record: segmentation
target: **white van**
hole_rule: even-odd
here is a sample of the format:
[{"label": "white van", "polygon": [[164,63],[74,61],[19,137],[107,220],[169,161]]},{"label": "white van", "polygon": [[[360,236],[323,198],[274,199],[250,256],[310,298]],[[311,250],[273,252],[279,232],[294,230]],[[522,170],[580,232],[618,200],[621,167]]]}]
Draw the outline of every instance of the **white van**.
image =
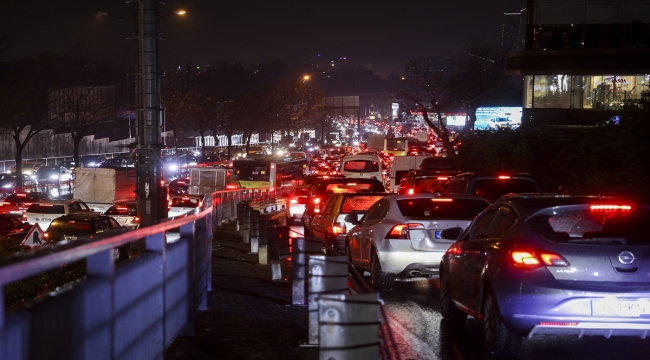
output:
[{"label": "white van", "polygon": [[390,170],[390,186],[389,190],[396,193],[400,182],[401,178],[411,170],[417,170],[424,159],[431,157],[427,155],[420,156],[412,155],[405,155],[403,156],[395,156],[392,162]]},{"label": "white van", "polygon": [[383,182],[382,172],[383,168],[381,159],[376,155],[349,155],[351,156],[346,156],[341,160],[340,174],[350,178],[359,178],[376,179]]}]

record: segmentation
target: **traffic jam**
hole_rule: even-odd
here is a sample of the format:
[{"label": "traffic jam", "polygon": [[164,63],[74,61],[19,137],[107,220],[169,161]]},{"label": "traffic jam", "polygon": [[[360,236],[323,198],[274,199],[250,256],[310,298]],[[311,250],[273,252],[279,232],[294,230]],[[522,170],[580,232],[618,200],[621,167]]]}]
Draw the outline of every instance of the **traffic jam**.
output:
[{"label": "traffic jam", "polygon": [[[323,254],[347,257],[350,273],[356,272],[385,300],[389,319],[402,327],[402,333],[425,334],[434,320],[452,343],[470,342],[491,355],[515,355],[542,335],[571,339],[593,336],[645,339],[650,333],[650,243],[646,224],[650,223],[650,207],[625,199],[595,195],[570,195],[547,191],[533,175],[515,173],[477,173],[460,169],[435,135],[421,129],[413,132],[376,122],[363,121],[369,136],[332,134],[327,144],[295,144],[289,148],[253,147],[225,162],[216,155],[200,157],[188,154],[163,159],[168,195],[167,211],[170,218],[199,212],[212,192],[232,189],[288,186],[292,189],[283,209],[287,224],[298,235],[322,239]],[[13,191],[11,174],[1,175],[7,190],[0,204],[0,235],[22,240],[22,246],[35,248],[59,242],[91,238],[105,232],[139,228],[139,217],[134,195],[135,184],[134,167],[110,166],[50,167],[34,165],[27,170],[37,175],[46,167],[48,176],[28,176],[23,183],[26,191]],[[438,358],[438,352],[424,339],[416,346],[406,336],[403,345],[411,349],[413,358]],[[419,315],[408,324],[402,321],[405,307]],[[190,182],[199,179],[227,179],[217,185]],[[464,346],[461,359],[480,355]],[[67,189],[71,196],[60,199]]]},{"label": "traffic jam", "polygon": [[[650,207],[622,198],[593,195],[571,195],[545,191],[536,178],[527,174],[480,174],[457,168],[452,157],[442,156],[434,140],[422,141],[407,137],[395,139],[383,137],[384,149],[368,147],[357,150],[345,146],[320,148],[311,150],[310,172],[288,198],[286,210],[287,225],[302,223],[303,228],[292,226],[293,231],[322,239],[324,254],[347,256],[350,270],[363,274],[365,281],[385,300],[389,315],[406,334],[429,333],[432,306],[439,313],[437,322],[445,326],[444,334],[464,348],[462,358],[479,358],[483,355],[466,348],[468,334],[473,334],[472,343],[490,355],[514,355],[528,348],[526,358],[546,358],[531,354],[549,338],[569,343],[584,338],[646,339],[650,333],[650,243],[646,224],[650,222]],[[430,340],[406,340],[403,345],[412,349],[414,358],[438,358],[437,344],[428,345]],[[390,150],[390,141],[406,143],[401,154]],[[412,315],[403,314],[408,308]]]}]

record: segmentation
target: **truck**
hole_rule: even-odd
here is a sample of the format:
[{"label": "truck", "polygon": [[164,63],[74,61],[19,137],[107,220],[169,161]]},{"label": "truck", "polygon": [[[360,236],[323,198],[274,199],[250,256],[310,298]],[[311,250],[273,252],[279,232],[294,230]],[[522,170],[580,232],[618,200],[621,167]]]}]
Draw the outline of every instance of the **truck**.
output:
[{"label": "truck", "polygon": [[199,195],[204,194],[209,197],[213,192],[227,189],[229,175],[227,169],[221,168],[199,167],[201,168],[189,168],[189,182],[188,193],[192,195]]},{"label": "truck", "polygon": [[136,201],[136,172],[135,168],[92,168],[75,168],[75,185],[73,194],[75,199],[79,199],[85,202],[89,206],[92,211],[103,213],[116,202],[127,202]]},{"label": "truck", "polygon": [[388,138],[384,135],[378,134],[373,134],[369,136],[367,144],[366,149],[370,151],[375,151],[379,152],[390,153],[396,156],[400,156],[404,155],[408,152],[409,146],[409,141],[412,142],[416,139],[412,138],[395,138],[397,137]]}]

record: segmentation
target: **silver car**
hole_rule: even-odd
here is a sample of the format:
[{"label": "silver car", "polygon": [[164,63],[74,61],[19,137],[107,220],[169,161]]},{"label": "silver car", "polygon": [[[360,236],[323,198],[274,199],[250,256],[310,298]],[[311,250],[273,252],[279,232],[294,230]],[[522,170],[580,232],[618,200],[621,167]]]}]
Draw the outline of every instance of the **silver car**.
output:
[{"label": "silver car", "polygon": [[371,272],[371,284],[377,291],[390,290],[393,280],[437,277],[442,256],[454,241],[442,239],[440,235],[442,230],[454,227],[467,227],[476,215],[489,205],[484,199],[473,195],[455,194],[439,196],[429,193],[405,195],[392,194],[384,197],[371,206],[359,223],[347,233],[346,251],[352,264],[358,268]]},{"label": "silver car", "polygon": [[483,321],[485,350],[495,354],[514,353],[521,343],[521,338],[537,335],[565,335],[638,336],[645,339],[650,333],[650,235],[647,228],[650,223],[650,207],[638,205],[619,199],[583,196],[562,196],[551,194],[512,194],[502,197],[479,215],[468,230],[463,233],[458,229],[448,229],[441,234],[443,238],[460,238],[444,255],[440,270],[441,294],[441,312],[447,323],[464,322],[468,314]]}]

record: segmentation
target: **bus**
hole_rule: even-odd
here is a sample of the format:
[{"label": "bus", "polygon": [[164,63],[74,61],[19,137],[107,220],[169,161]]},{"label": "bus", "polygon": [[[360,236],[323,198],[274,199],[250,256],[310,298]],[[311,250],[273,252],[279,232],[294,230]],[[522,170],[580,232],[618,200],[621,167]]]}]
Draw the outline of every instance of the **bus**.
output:
[{"label": "bus", "polygon": [[269,159],[242,159],[233,161],[233,167],[234,171],[233,180],[238,181],[241,188],[252,188],[275,187],[300,184],[308,172],[309,159],[302,159],[287,161],[276,161]]}]

